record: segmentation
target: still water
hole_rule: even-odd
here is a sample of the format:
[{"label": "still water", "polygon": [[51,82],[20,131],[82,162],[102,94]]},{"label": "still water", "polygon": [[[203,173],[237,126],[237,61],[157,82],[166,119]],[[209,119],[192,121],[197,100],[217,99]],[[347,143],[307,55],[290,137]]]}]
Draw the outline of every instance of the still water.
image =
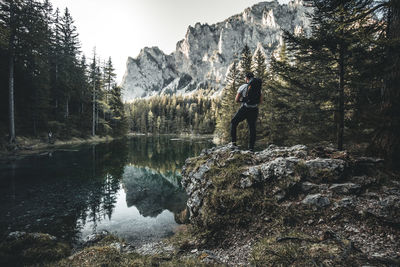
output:
[{"label": "still water", "polygon": [[0,163],[0,232],[3,237],[12,231],[42,232],[48,233],[71,243],[75,243],[86,236],[97,231],[106,230],[119,236],[136,245],[157,240],[171,234],[176,226],[174,215],[182,211],[185,207],[187,197],[180,185],[180,172],[186,158],[200,154],[201,150],[213,146],[209,140],[201,139],[175,139],[167,136],[157,137],[140,136],[108,143],[70,147],[16,161]]}]

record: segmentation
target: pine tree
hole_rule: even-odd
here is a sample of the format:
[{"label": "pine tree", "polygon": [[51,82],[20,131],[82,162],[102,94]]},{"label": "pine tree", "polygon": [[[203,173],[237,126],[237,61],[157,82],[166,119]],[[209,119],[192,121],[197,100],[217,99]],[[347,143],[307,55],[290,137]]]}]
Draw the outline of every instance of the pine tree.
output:
[{"label": "pine tree", "polygon": [[9,143],[15,143],[16,139],[15,128],[15,105],[14,96],[15,98],[14,89],[14,79],[16,43],[16,39],[18,39],[19,28],[21,27],[20,21],[17,17],[21,16],[22,10],[22,1],[7,0],[0,3],[0,9],[1,11],[0,16],[1,24],[5,26],[5,27],[8,32],[8,70],[9,76],[8,74],[9,114]]},{"label": "pine tree", "polygon": [[108,104],[109,106],[109,95],[111,90],[115,85],[115,80],[116,76],[114,67],[113,66],[111,57],[109,57],[109,58],[105,65],[104,70],[104,79],[103,77],[104,83],[104,93],[105,97],[104,101],[105,103],[106,109],[104,113],[104,119],[106,116],[107,110],[109,109]]},{"label": "pine tree", "polygon": [[76,71],[76,67],[78,64],[77,60],[80,52],[80,43],[79,43],[77,30],[74,24],[74,21],[67,7],[62,17],[59,24],[57,25],[60,36],[59,35],[60,40],[61,57],[60,67],[58,71],[59,80],[59,84],[62,88],[63,95],[64,101],[64,118],[68,119],[70,112],[69,108],[70,102],[71,97],[74,92],[74,86],[75,84],[74,75]]},{"label": "pine tree", "polygon": [[[261,49],[258,49],[255,55],[253,65],[254,73],[255,77],[256,77],[262,80],[262,87],[261,91],[264,98],[266,94],[267,73],[265,57],[262,52]],[[267,135],[268,130],[267,117],[267,106],[263,103],[259,105],[259,115],[258,119],[259,123],[257,123],[257,132],[259,136],[261,138]]]},{"label": "pine tree", "polygon": [[259,78],[263,80],[265,79],[267,73],[266,72],[266,62],[265,57],[260,49],[256,52],[254,59],[253,66],[253,68],[255,77]]},{"label": "pine tree", "polygon": [[[373,33],[366,37],[369,16],[358,16],[367,9],[372,1],[346,1],[332,0],[328,1],[316,0],[307,0],[314,8],[311,20],[312,35],[308,37],[303,35],[297,36],[288,32],[284,36],[290,52],[294,56],[296,67],[286,64],[273,63],[274,71],[280,74],[287,84],[295,91],[284,98],[288,99],[295,95],[299,98],[297,102],[303,105],[293,109],[290,105],[291,101],[286,101],[288,109],[296,110],[298,116],[291,119],[304,122],[309,121],[320,122],[326,112],[334,110],[334,116],[327,120],[335,121],[336,129],[336,139],[338,148],[343,150],[345,115],[348,110],[350,99],[348,93],[353,89],[349,85],[356,79],[352,76],[357,68],[352,62],[354,56],[364,56],[358,59],[358,64],[366,59],[368,48],[365,44],[368,39],[373,37]],[[306,129],[298,132],[306,134]]]},{"label": "pine tree", "polygon": [[237,105],[235,105],[235,99],[237,92],[238,87],[240,83],[241,78],[240,77],[241,72],[240,72],[238,67],[238,63],[235,59],[229,69],[228,74],[226,78],[227,83],[226,87],[222,91],[220,108],[218,112],[218,116],[216,128],[216,133],[221,140],[222,141],[226,141],[230,139],[230,122],[234,113],[236,112]]},{"label": "pine tree", "polygon": [[115,84],[115,80],[116,76],[111,57],[109,57],[109,58],[104,69],[105,80],[104,82],[106,86],[106,90],[109,91],[113,88]]},{"label": "pine tree", "polygon": [[90,82],[92,89],[92,136],[96,136],[96,112],[97,94],[99,83],[99,75],[97,63],[96,52],[95,47],[93,50],[93,56],[92,63],[90,66],[90,77],[91,81]]},{"label": "pine tree", "polygon": [[127,118],[126,118],[124,105],[122,101],[121,94],[121,87],[117,86],[114,84],[113,88],[111,90],[110,107],[112,115],[111,119],[112,123],[112,125],[113,135],[118,136],[122,136],[126,134],[128,127]]},{"label": "pine tree", "polygon": [[245,82],[246,74],[252,71],[252,56],[251,51],[248,45],[246,44],[243,49],[241,53],[239,66],[240,72],[240,78],[242,82]]}]

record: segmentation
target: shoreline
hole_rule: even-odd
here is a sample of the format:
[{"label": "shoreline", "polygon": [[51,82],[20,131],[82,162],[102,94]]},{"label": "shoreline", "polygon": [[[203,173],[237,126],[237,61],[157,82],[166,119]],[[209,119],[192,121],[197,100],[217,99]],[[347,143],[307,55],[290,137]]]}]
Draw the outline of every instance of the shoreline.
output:
[{"label": "shoreline", "polygon": [[185,133],[177,134],[160,134],[146,133],[148,134],[142,133],[136,133],[132,132],[125,135],[128,137],[145,136],[149,137],[166,136],[176,137],[183,138],[201,139],[205,139],[210,138],[210,139],[214,138],[214,135],[212,134],[189,134]]},{"label": "shoreline", "polygon": [[118,139],[110,136],[102,136],[104,137],[97,136],[86,138],[80,138],[74,137],[70,139],[66,140],[57,140],[52,144],[46,142],[41,139],[37,138],[23,137],[17,137],[17,144],[14,150],[0,150],[0,161],[9,160],[17,160],[27,156],[37,155],[43,153],[50,151],[59,149],[63,147],[68,146],[87,144],[101,143],[108,142]]},{"label": "shoreline", "polygon": [[7,149],[0,150],[0,161],[11,161],[20,159],[29,156],[37,155],[62,148],[66,146],[70,146],[88,144],[104,143],[113,141],[119,139],[124,138],[128,138],[140,136],[152,137],[161,136],[168,136],[175,137],[181,139],[213,139],[213,134],[198,135],[200,134],[154,134],[150,133],[146,134],[138,133],[132,133],[132,132],[120,137],[104,136],[99,136],[84,138],[80,138],[74,137],[70,139],[66,140],[57,140],[52,144],[39,138],[23,137],[17,137],[17,144],[14,150],[5,150]]}]

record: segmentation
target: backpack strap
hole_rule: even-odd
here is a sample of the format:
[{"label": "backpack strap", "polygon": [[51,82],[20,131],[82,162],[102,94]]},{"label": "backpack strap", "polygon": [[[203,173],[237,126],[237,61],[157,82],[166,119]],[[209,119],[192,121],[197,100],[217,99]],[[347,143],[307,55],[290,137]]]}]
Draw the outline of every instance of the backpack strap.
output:
[{"label": "backpack strap", "polygon": [[252,82],[254,78],[251,78],[248,83],[246,94],[247,97],[249,94],[249,92],[251,88],[251,82]]}]

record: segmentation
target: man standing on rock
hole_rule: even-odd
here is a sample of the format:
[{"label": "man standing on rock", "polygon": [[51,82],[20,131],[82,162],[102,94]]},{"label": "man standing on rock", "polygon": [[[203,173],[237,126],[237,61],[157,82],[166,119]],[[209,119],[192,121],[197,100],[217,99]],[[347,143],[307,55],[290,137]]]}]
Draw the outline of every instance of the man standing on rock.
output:
[{"label": "man standing on rock", "polygon": [[261,79],[254,77],[253,73],[246,73],[246,83],[239,87],[236,97],[235,101],[242,104],[240,108],[235,115],[231,121],[231,132],[232,144],[236,146],[237,135],[236,131],[237,129],[237,125],[245,119],[247,120],[248,125],[250,134],[249,143],[249,149],[253,152],[256,139],[256,123],[258,115],[258,105],[262,103],[262,98],[261,89],[262,83]]}]

